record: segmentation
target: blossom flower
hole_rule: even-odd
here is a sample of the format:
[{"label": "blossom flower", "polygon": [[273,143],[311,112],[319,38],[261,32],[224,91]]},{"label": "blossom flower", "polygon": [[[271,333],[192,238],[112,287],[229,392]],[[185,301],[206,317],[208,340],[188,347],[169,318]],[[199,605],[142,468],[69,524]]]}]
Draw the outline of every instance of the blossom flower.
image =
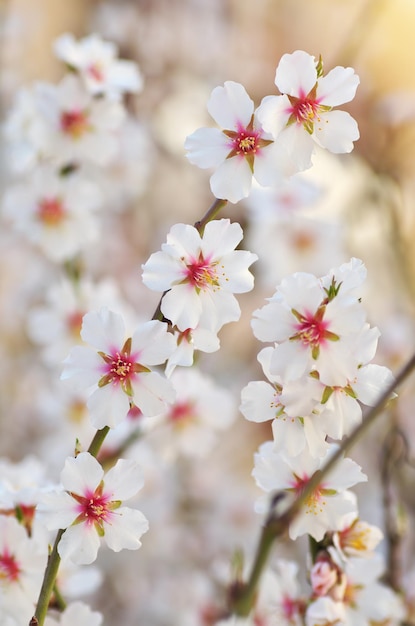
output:
[{"label": "blossom flower", "polygon": [[236,416],[235,405],[232,394],[228,390],[217,385],[214,380],[197,369],[193,368],[188,370],[176,370],[171,376],[170,380],[176,392],[176,398],[166,411],[155,420],[152,433],[157,442],[157,449],[163,449],[167,457],[176,456],[180,454],[189,457],[205,457],[213,448],[218,439],[219,433],[230,427]]},{"label": "blossom flower", "polygon": [[345,624],[345,610],[342,602],[337,602],[327,596],[323,596],[312,602],[308,605],[305,615],[305,626],[329,626]]},{"label": "blossom flower", "polygon": [[101,202],[101,196],[98,188],[92,183],[76,173],[66,177],[59,177],[49,168],[37,168],[32,177],[23,182],[12,186],[6,191],[3,201],[3,210],[5,215],[19,232],[41,249],[44,254],[54,262],[61,262],[69,259],[96,239],[99,233],[99,225],[95,213]]},{"label": "blossom flower", "polygon": [[94,95],[103,94],[110,96],[117,97],[125,92],[140,92],[144,83],[138,68],[134,62],[126,60],[120,60],[116,58],[118,53],[117,46],[112,42],[104,41],[98,34],[92,34],[79,40],[69,33],[64,33],[54,41],[54,50],[57,57],[63,61],[72,69],[77,71],[89,92]]},{"label": "blossom flower", "polygon": [[223,324],[238,320],[240,316],[239,304],[233,294],[247,292],[253,288],[253,277],[248,268],[258,257],[253,253],[234,249],[242,239],[243,235],[240,225],[227,219],[210,221],[206,226],[202,235],[192,225],[178,224],[173,226],[167,236],[167,242],[162,245],[162,250],[153,254],[143,266],[143,283],[152,290],[169,291],[163,297],[161,304],[161,313],[182,331],[198,327],[217,332]]},{"label": "blossom flower", "polygon": [[120,127],[125,115],[125,111],[121,103],[100,98],[94,99],[85,89],[79,78],[73,75],[66,75],[57,86],[46,83],[38,83],[35,90],[36,108],[38,113],[40,128],[36,138],[39,150],[44,158],[50,159],[59,167],[86,161],[101,166],[108,165],[116,155],[118,147],[118,141],[115,133]]},{"label": "blossom flower", "polygon": [[240,411],[247,420],[257,422],[272,420],[272,427],[275,451],[284,451],[292,457],[299,455],[306,446],[313,456],[323,456],[327,448],[326,433],[320,424],[318,416],[313,414],[318,406],[324,387],[318,380],[310,376],[294,381],[283,383],[280,377],[272,375],[269,370],[273,349],[269,347],[263,349],[258,355],[258,359],[269,382],[261,381],[252,381],[242,389]]},{"label": "blossom flower", "polygon": [[345,609],[345,618],[344,622],[346,626],[369,626],[374,623],[385,623],[398,624],[404,619],[405,611],[402,600],[393,590],[382,583],[378,582],[384,571],[384,563],[381,555],[376,553],[369,558],[364,559],[357,557],[352,557],[346,561],[344,568],[347,579],[347,583],[343,601]]},{"label": "blossom flower", "polygon": [[[304,534],[309,534],[317,541],[321,541],[327,531],[333,531],[342,528],[344,516],[357,511],[354,494],[348,490],[353,485],[367,480],[366,476],[362,473],[360,467],[351,459],[343,458],[321,483],[306,501],[301,512],[289,527],[289,537],[294,540]],[[266,492],[283,491],[298,497],[309,480],[324,464],[328,456],[332,454],[336,447],[333,443],[323,458],[313,458],[306,449],[300,454],[292,458],[285,457],[275,451],[273,442],[268,441],[261,445],[255,456],[255,466],[252,474],[258,486]],[[256,508],[259,513],[264,510],[263,501],[259,501]]]},{"label": "blossom flower", "polygon": [[15,625],[29,623],[34,611],[47,560],[47,549],[28,536],[24,527],[13,517],[0,515],[0,622]]},{"label": "blossom flower", "polygon": [[284,143],[290,157],[286,162],[285,174],[290,175],[306,169],[310,167],[312,154],[316,145],[323,147],[334,153],[349,153],[353,148],[353,142],[359,138],[357,123],[347,112],[331,109],[341,104],[351,101],[355,95],[359,80],[353,69],[337,66],[324,76],[321,59],[317,64],[314,57],[303,51],[298,50],[293,53],[283,55],[276,70],[275,83],[282,95],[266,96],[262,101],[257,111],[257,116],[265,131],[271,134],[274,140]]},{"label": "blossom flower", "polygon": [[104,475],[104,471],[96,459],[87,452],[82,452],[76,457],[68,457],[61,473],[62,491],[44,494],[39,507],[40,512],[44,517],[46,527],[50,530],[66,529],[58,545],[58,552],[62,559],[69,560],[78,565],[89,564],[96,559],[101,537],[111,550],[117,552],[123,549],[136,550],[141,546],[140,538],[148,529],[148,523],[141,511],[121,506],[123,501],[135,496],[142,486],[143,482],[142,470],[135,461],[121,459]]},{"label": "blossom flower", "polygon": [[86,314],[83,319],[81,337],[90,346],[75,346],[65,360],[61,378],[67,380],[75,390],[88,389],[90,395],[87,402],[92,424],[98,429],[106,426],[115,427],[124,419],[132,406],[137,406],[146,418],[162,413],[166,404],[174,400],[174,392],[170,382],[159,373],[151,370],[151,366],[163,364],[175,348],[175,340],[167,331],[167,324],[154,320],[141,324],[130,337],[126,337],[125,325],[122,316],[111,311],[104,307],[98,312],[94,311]]},{"label": "blossom flower", "polygon": [[72,626],[75,624],[78,626],[101,626],[103,617],[98,611],[92,611],[85,603],[77,601],[79,602],[74,602],[68,605],[59,616],[59,620],[47,615],[45,621],[45,626]]},{"label": "blossom flower", "polygon": [[362,412],[361,403],[370,406],[374,406],[381,395],[392,383],[394,379],[391,371],[386,367],[374,364],[368,364],[358,368],[354,377],[344,386],[326,387],[323,393],[323,404],[320,417],[327,435],[335,439],[341,439],[344,435],[348,435],[362,421]]},{"label": "blossom flower", "polygon": [[355,517],[352,522],[348,521],[340,530],[333,534],[333,543],[340,555],[345,559],[348,557],[364,557],[371,556],[376,547],[383,538],[383,534],[379,527],[367,523]]},{"label": "blossom flower", "polygon": [[379,333],[377,329],[370,329],[365,320],[366,315],[359,299],[353,292],[361,282],[361,264],[354,270],[355,263],[353,259],[343,271],[347,280],[337,282],[337,275],[333,276],[329,286],[325,286],[325,277],[319,280],[312,274],[299,272],[282,280],[276,292],[267,305],[254,312],[252,324],[254,335],[262,341],[276,341],[270,368],[272,374],[281,376],[284,381],[295,380],[312,371],[316,371],[321,382],[329,386],[346,386],[355,375],[358,366],[369,361],[375,352]]},{"label": "blossom flower", "polygon": [[104,306],[132,317],[127,305],[123,302],[116,284],[113,280],[107,279],[94,283],[86,277],[81,277],[76,283],[64,278],[46,290],[44,303],[30,309],[27,318],[27,331],[31,340],[42,348],[41,354],[45,362],[50,365],[60,364],[67,355],[74,344],[81,343],[80,333],[82,325],[83,316],[90,310],[97,310]]},{"label": "blossom flower", "polygon": [[210,180],[211,192],[218,198],[227,199],[234,204],[249,195],[253,178],[260,184],[265,186],[273,184],[278,176],[278,167],[283,156],[278,144],[274,144],[272,137],[262,129],[254,112],[254,104],[242,85],[228,80],[223,86],[216,87],[212,92],[207,107],[211,116],[224,130],[213,128],[202,128],[197,130],[185,140],[186,155],[190,162],[202,168],[217,168]]}]

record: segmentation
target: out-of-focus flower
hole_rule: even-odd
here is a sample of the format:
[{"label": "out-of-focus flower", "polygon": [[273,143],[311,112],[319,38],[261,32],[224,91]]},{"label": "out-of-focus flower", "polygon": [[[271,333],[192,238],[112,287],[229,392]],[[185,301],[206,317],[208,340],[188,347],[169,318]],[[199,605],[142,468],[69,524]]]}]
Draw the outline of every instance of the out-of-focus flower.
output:
[{"label": "out-of-focus flower", "polygon": [[345,609],[342,602],[336,602],[329,597],[320,597],[310,604],[307,608],[305,616],[305,622],[306,626],[328,626],[345,624]]},{"label": "out-of-focus flower", "polygon": [[166,456],[170,457],[182,454],[188,457],[205,457],[213,448],[221,433],[231,425],[236,416],[236,408],[232,394],[227,389],[217,386],[212,379],[196,369],[188,370],[175,370],[170,379],[176,391],[176,399],[162,416],[156,419],[152,433],[157,446],[161,446],[165,451]]},{"label": "out-of-focus flower", "polygon": [[257,116],[265,131],[271,134],[274,140],[283,143],[289,157],[285,164],[285,174],[290,175],[311,167],[311,159],[315,144],[336,153],[349,153],[353,148],[353,142],[359,138],[357,123],[347,112],[332,109],[340,104],[348,102],[354,98],[359,80],[353,69],[337,66],[324,77],[321,60],[317,64],[314,57],[303,51],[298,50],[293,53],[283,55],[276,71],[275,84],[283,95],[275,96],[266,96],[257,110]]},{"label": "out-of-focus flower", "polygon": [[48,615],[45,620],[45,626],[72,626],[76,623],[76,626],[101,626],[103,617],[98,611],[93,611],[85,604],[81,602],[73,602],[67,606],[61,614],[56,619]]},{"label": "out-of-focus flower", "polygon": [[56,262],[68,260],[96,239],[99,233],[99,225],[95,213],[101,202],[101,196],[98,188],[92,183],[76,173],[66,177],[61,177],[48,168],[38,168],[27,182],[23,182],[10,187],[6,192],[3,201],[3,210],[6,217],[10,220],[17,231],[40,248],[47,257]]},{"label": "out-of-focus flower", "polygon": [[74,389],[88,389],[90,394],[87,403],[91,416],[91,421],[97,429],[106,426],[115,427],[124,419],[132,406],[137,406],[146,418],[163,413],[166,403],[173,402],[174,392],[169,380],[157,372],[151,370],[152,366],[164,363],[174,350],[175,342],[171,334],[167,332],[167,324],[155,320],[140,324],[131,337],[127,337],[123,317],[105,308],[98,312],[94,311],[86,314],[83,319],[81,334],[82,339],[92,347],[75,346],[65,360],[61,379],[67,379]]},{"label": "out-of-focus flower", "polygon": [[117,97],[126,92],[140,92],[143,85],[143,79],[135,62],[117,59],[118,51],[117,46],[112,42],[104,41],[100,35],[92,34],[79,40],[69,33],[64,33],[54,41],[54,50],[57,57],[63,61],[72,69],[77,71],[89,92],[94,95],[102,94]]},{"label": "out-of-focus flower", "polygon": [[240,316],[239,304],[233,294],[250,291],[253,286],[253,277],[248,268],[257,259],[257,255],[241,250],[234,250],[243,237],[242,229],[238,223],[232,223],[227,219],[210,221],[206,226],[202,236],[192,225],[178,224],[173,226],[167,236],[167,243],[162,245],[162,250],[153,254],[143,266],[143,283],[151,289],[161,291],[169,290],[163,297],[161,304],[161,313],[182,331],[192,328],[201,327],[217,332],[226,323],[238,320]]},{"label": "out-of-focus flower", "polygon": [[46,527],[50,530],[65,529],[58,546],[58,551],[62,559],[68,559],[79,565],[92,563],[96,559],[101,537],[109,548],[116,552],[123,549],[136,550],[141,546],[140,538],[148,529],[148,522],[140,511],[121,506],[123,501],[133,497],[142,488],[143,478],[141,469],[135,461],[121,459],[104,475],[104,471],[96,459],[87,452],[82,452],[76,457],[67,457],[61,476],[63,491],[44,494],[39,509],[44,518]]},{"label": "out-of-focus flower", "polygon": [[383,537],[383,532],[376,526],[367,523],[357,518],[350,522],[348,521],[344,527],[333,534],[333,544],[344,558],[351,557],[364,557],[371,556],[374,550]]},{"label": "out-of-focus flower", "polygon": [[65,279],[48,289],[45,296],[46,303],[29,310],[27,320],[27,328],[30,339],[43,348],[41,353],[46,363],[53,366],[60,365],[75,343],[81,343],[80,334],[83,316],[90,310],[97,310],[105,306],[124,315],[131,316],[126,304],[122,299],[115,282],[109,279],[93,283],[90,279],[81,278],[75,283]]},{"label": "out-of-focus flower", "polygon": [[47,545],[42,546],[36,541],[28,536],[24,527],[13,517],[0,515],[0,623],[7,623],[8,618],[13,625],[29,623],[34,611],[35,604],[37,600],[47,560]]},{"label": "out-of-focus flower", "polygon": [[120,127],[125,115],[125,110],[119,101],[110,101],[103,98],[93,98],[85,89],[80,79],[72,75],[66,75],[57,86],[46,83],[37,83],[35,91],[36,107],[39,117],[40,127],[36,139],[39,151],[44,158],[52,160],[59,167],[86,161],[102,166],[108,165],[116,155],[118,147],[118,139],[115,133]]}]

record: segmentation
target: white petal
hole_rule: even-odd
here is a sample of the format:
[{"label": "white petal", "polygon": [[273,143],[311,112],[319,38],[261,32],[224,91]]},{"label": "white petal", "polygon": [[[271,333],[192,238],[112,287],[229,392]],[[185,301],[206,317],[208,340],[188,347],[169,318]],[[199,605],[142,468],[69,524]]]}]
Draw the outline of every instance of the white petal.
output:
[{"label": "white petal", "polygon": [[186,138],[184,146],[186,152],[186,156],[191,163],[203,169],[214,167],[218,167],[226,158],[233,148],[232,141],[221,130],[214,128],[200,128]]},{"label": "white petal", "polygon": [[333,107],[350,101],[354,98],[357,88],[360,82],[359,77],[355,74],[354,69],[350,67],[346,68],[338,66],[330,71],[327,75],[319,79],[317,94],[318,102],[324,105]]},{"label": "white petal", "polygon": [[273,405],[276,399],[276,390],[269,384],[264,381],[251,381],[247,386],[242,389],[241,394],[242,403],[240,407],[241,412],[247,420],[255,422],[263,422],[274,418],[277,410]]},{"label": "white petal", "polygon": [[116,347],[120,349],[123,345],[125,340],[125,326],[122,316],[109,310],[107,307],[102,307],[99,312],[93,311],[86,314],[83,319],[81,334],[82,339],[98,350],[106,353],[110,353],[112,348]]},{"label": "white petal", "polygon": [[64,362],[64,367],[61,376],[61,380],[67,380],[72,389],[79,391],[85,390],[96,384],[101,376],[102,367],[104,363],[103,359],[93,350],[86,346],[75,346],[67,357]]},{"label": "white petal", "polygon": [[98,535],[94,527],[85,523],[79,523],[66,529],[58,545],[58,552],[63,560],[68,560],[77,565],[84,565],[94,562],[97,556],[100,543]]},{"label": "white petal", "polygon": [[166,252],[161,251],[153,253],[142,267],[143,272],[142,277],[143,283],[150,289],[162,292],[170,288],[173,283],[183,279],[183,264]]},{"label": "white petal", "polygon": [[145,365],[156,365],[164,363],[174,350],[176,346],[176,342],[171,334],[167,332],[167,324],[156,320],[152,320],[141,325],[137,328],[132,337],[132,344],[131,355],[138,351],[138,358],[139,362]]},{"label": "white petal", "polygon": [[275,83],[281,93],[299,97],[303,97],[307,95],[316,83],[317,77],[315,58],[304,51],[298,50],[293,53],[283,55],[276,70]]},{"label": "white petal", "polygon": [[236,222],[231,223],[229,219],[222,219],[218,220],[214,220],[208,223],[205,228],[201,245],[201,250],[205,258],[208,257],[214,260],[219,259],[224,255],[234,251],[236,247],[241,241],[243,237],[243,232],[241,226]]},{"label": "white petal", "polygon": [[347,112],[335,110],[322,114],[320,120],[314,124],[314,131],[313,135],[320,146],[327,149],[336,154],[341,153],[350,153],[353,149],[353,142],[359,139],[360,136],[357,123]]},{"label": "white petal", "polygon": [[174,402],[175,392],[169,380],[156,372],[151,372],[140,376],[138,381],[133,381],[134,397],[134,401],[145,417],[152,417],[160,414],[166,410],[166,403]]},{"label": "white petal", "polygon": [[48,530],[56,530],[68,527],[77,518],[76,501],[67,493],[63,491],[62,492],[48,493],[42,494],[38,508],[42,521]]},{"label": "white petal", "polygon": [[270,133],[274,140],[276,140],[281,132],[286,126],[290,116],[290,112],[292,107],[289,100],[285,94],[281,96],[268,96],[264,97],[256,111],[256,116],[262,127],[266,132]]},{"label": "white petal", "polygon": [[202,305],[199,296],[191,285],[187,284],[175,285],[170,291],[163,296],[161,307],[162,314],[179,328],[183,331],[189,328],[194,328],[198,325],[202,311]]},{"label": "white petal", "polygon": [[84,495],[88,492],[94,492],[102,479],[104,474],[103,470],[97,459],[87,452],[82,452],[76,457],[68,457],[65,462],[64,468],[61,473],[61,480],[62,484],[66,490],[80,495]]},{"label": "white petal", "polygon": [[140,511],[124,507],[115,510],[112,517],[111,524],[105,524],[105,528],[104,541],[112,551],[118,552],[123,549],[136,550],[141,546],[140,537],[147,531],[149,526],[146,518]]},{"label": "white petal", "polygon": [[229,200],[230,202],[235,203],[248,196],[252,185],[252,172],[247,161],[243,156],[238,155],[225,160],[211,177],[210,182],[211,191],[216,198]]},{"label": "white petal", "polygon": [[91,422],[95,428],[100,429],[106,426],[112,428],[118,425],[126,416],[130,408],[128,397],[119,384],[108,383],[108,384],[95,390],[89,398],[87,402],[87,406],[90,412]]},{"label": "white petal", "polygon": [[112,494],[111,500],[127,500],[136,494],[141,488],[144,482],[144,478],[142,469],[135,460],[131,460],[119,459],[114,467],[109,470],[105,477],[105,493]]},{"label": "white petal", "polygon": [[241,84],[231,81],[226,81],[223,87],[219,86],[213,90],[207,106],[209,112],[212,117],[222,128],[227,130],[245,128],[249,123],[254,110],[254,103],[248,95],[245,89]]}]

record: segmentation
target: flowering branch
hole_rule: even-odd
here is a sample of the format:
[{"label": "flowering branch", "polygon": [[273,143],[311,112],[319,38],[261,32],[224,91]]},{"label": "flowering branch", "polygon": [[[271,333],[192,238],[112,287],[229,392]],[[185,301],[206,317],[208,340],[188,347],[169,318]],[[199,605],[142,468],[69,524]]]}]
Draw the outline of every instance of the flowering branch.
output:
[{"label": "flowering branch", "polygon": [[289,507],[286,511],[281,514],[276,513],[275,508],[283,496],[278,492],[271,501],[269,513],[261,532],[256,554],[250,575],[246,583],[237,582],[231,588],[229,600],[230,610],[238,616],[248,616],[253,607],[259,581],[269,556],[274,540],[282,535],[299,513],[304,505],[321,482],[324,477],[328,475],[337,463],[345,454],[366,432],[380,413],[396,388],[408,377],[415,368],[415,353],[394,380],[381,395],[376,403],[357,427],[353,431],[350,436],[341,443],[336,451],[320,470],[316,472],[304,486],[303,490],[299,496]]},{"label": "flowering branch", "polygon": [[[48,559],[47,565],[44,576],[34,617],[37,619],[36,625],[43,626],[49,605],[50,599],[55,587],[56,579],[61,559],[58,552],[58,546],[65,529],[60,529],[57,533],[53,547]],[[92,456],[96,457],[109,431],[109,427],[104,427],[96,432],[90,445],[88,451]]]}]

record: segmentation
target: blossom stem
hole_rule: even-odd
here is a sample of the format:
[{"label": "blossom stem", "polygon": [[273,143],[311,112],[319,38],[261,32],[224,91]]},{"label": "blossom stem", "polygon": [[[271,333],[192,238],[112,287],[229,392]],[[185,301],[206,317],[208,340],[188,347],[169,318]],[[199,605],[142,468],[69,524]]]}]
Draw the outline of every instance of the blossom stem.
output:
[{"label": "blossom stem", "polygon": [[34,617],[38,620],[36,622],[39,626],[43,626],[49,605],[50,599],[54,588],[57,575],[61,559],[57,551],[59,542],[64,531],[64,529],[60,529],[57,534],[52,551],[49,556],[41,589]]},{"label": "blossom stem", "polygon": [[[198,221],[194,223],[194,226],[201,236],[207,223],[214,219],[220,211],[226,205],[228,201],[223,199],[216,199],[209,208],[203,217]],[[155,311],[151,320],[170,321],[165,319],[161,310],[161,304],[164,296],[168,290],[162,294],[162,295]]]},{"label": "blossom stem", "polygon": [[[43,626],[45,620],[51,597],[56,585],[56,579],[61,559],[58,552],[58,545],[65,529],[60,529],[57,533],[53,547],[49,556],[36,608],[34,617],[37,621],[33,622],[39,626]],[[96,457],[110,429],[108,426],[96,432],[90,445],[88,451],[92,456]],[[64,602],[60,594],[58,600],[60,605]]]},{"label": "blossom stem", "polygon": [[259,581],[268,559],[274,540],[286,532],[289,526],[301,510],[304,504],[321,482],[350,448],[362,437],[380,413],[396,388],[410,375],[415,368],[415,353],[387,389],[383,393],[375,404],[362,421],[354,430],[349,437],[342,442],[336,451],[319,471],[317,471],[305,485],[299,496],[281,515],[275,511],[275,506],[281,499],[282,494],[277,493],[272,500],[269,513],[261,532],[257,550],[250,574],[246,583],[240,583],[234,586],[233,592],[229,597],[230,609],[234,615],[244,617],[248,616],[253,607]]},{"label": "blossom stem", "polygon": [[216,199],[201,220],[195,222],[194,226],[202,236],[205,227],[207,223],[214,219],[220,211],[226,205],[228,201],[224,199]]}]

